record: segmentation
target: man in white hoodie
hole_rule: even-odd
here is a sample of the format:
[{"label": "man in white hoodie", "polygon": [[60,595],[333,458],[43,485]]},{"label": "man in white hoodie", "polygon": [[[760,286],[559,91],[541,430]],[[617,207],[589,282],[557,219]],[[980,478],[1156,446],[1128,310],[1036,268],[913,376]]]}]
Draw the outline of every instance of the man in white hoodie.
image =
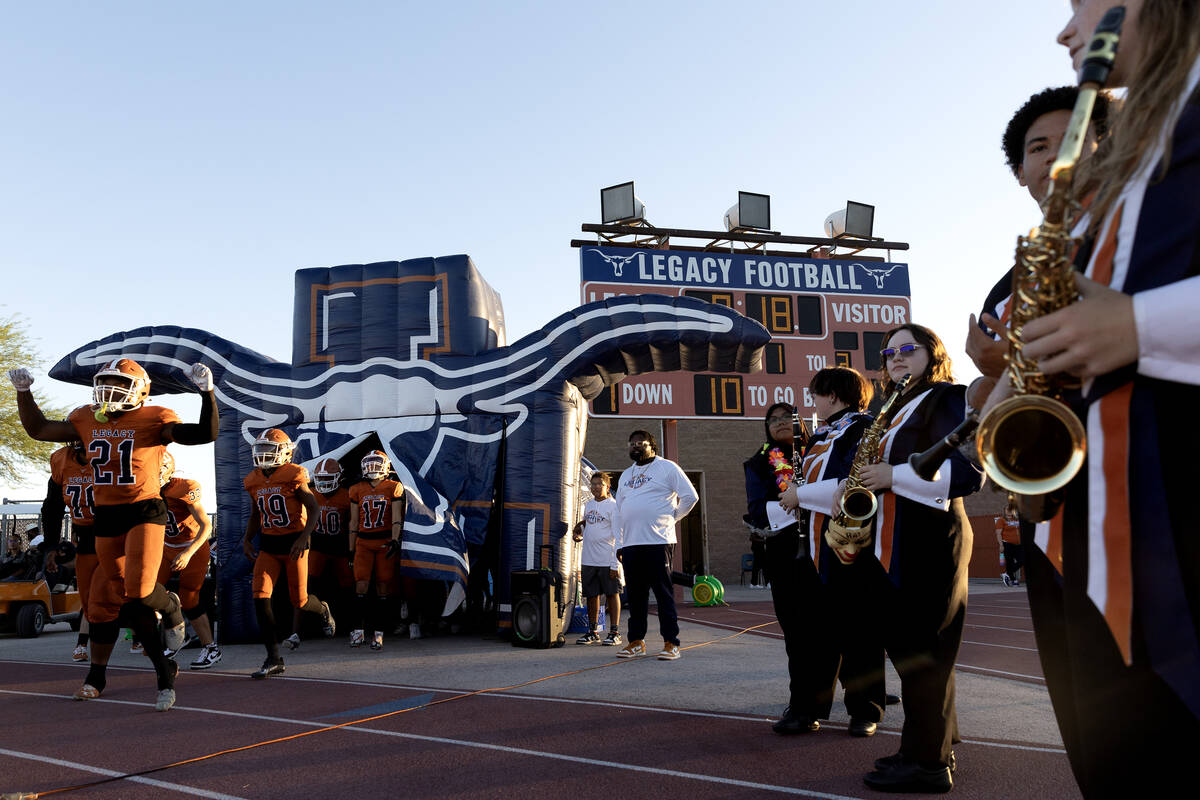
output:
[{"label": "man in white hoodie", "polygon": [[618,556],[624,568],[629,610],[628,644],[616,654],[623,659],[647,655],[644,639],[647,630],[648,592],[653,591],[656,599],[660,628],[664,643],[657,657],[661,660],[674,660],[680,657],[679,632],[670,567],[671,551],[676,541],[675,524],[690,512],[699,497],[680,467],[672,461],[657,456],[657,444],[652,434],[638,429],[629,438],[629,455],[635,463],[621,474],[616,498],[619,529],[617,540]]}]

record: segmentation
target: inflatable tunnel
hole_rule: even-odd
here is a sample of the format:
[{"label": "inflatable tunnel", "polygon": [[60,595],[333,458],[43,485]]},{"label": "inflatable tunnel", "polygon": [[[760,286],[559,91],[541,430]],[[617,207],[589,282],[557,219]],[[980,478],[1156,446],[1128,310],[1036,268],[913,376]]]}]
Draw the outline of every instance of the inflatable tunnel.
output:
[{"label": "inflatable tunnel", "polygon": [[493,598],[503,611],[509,601],[509,571],[541,566],[564,572],[568,548],[560,546],[577,516],[581,496],[580,461],[586,435],[587,401],[625,376],[667,370],[746,372],[758,370],[769,335],[761,325],[727,308],[688,298],[653,295],[621,296],[575,308],[511,345],[506,344],[501,301],[466,255],[300,270],[296,273],[292,361],[286,364],[203,330],[160,325],[119,332],[78,348],[51,368],[52,378],[89,385],[97,366],[120,355],[138,360],[151,374],[153,396],[194,390],[184,370],[199,360],[213,369],[221,419],[215,450],[218,513],[214,543],[221,566],[218,585],[224,640],[245,641],[257,637],[250,586],[251,564],[240,552],[250,508],[241,480],[251,468],[250,445],[262,430],[278,426],[298,443],[295,460],[310,466],[319,458],[333,455],[350,468],[364,450],[381,445],[409,492],[399,574],[448,582],[452,587],[447,612],[463,597],[472,565],[468,553],[492,552]]}]

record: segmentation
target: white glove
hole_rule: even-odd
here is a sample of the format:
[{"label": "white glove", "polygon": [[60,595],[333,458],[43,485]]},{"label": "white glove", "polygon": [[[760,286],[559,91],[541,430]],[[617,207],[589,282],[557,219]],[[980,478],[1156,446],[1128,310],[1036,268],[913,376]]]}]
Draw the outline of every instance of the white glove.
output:
[{"label": "white glove", "polygon": [[29,391],[31,386],[35,381],[28,369],[22,368],[18,368],[9,370],[8,375],[10,380],[17,391],[20,392]]},{"label": "white glove", "polygon": [[212,391],[214,387],[213,377],[210,369],[205,365],[201,363],[196,363],[189,368],[188,375],[191,380],[201,392],[205,392]]}]

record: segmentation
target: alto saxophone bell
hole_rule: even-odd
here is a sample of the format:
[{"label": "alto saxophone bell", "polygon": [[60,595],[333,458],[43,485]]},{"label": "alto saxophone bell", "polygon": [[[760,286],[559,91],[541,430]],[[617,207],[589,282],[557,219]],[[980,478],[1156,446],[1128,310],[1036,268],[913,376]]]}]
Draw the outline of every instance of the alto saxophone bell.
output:
[{"label": "alto saxophone bell", "polygon": [[995,406],[980,422],[976,443],[980,462],[988,476],[1005,490],[1021,495],[1042,495],[1061,489],[1077,474],[1086,457],[1086,432],[1081,422],[1068,406],[1046,395],[1025,394],[1011,397]]}]

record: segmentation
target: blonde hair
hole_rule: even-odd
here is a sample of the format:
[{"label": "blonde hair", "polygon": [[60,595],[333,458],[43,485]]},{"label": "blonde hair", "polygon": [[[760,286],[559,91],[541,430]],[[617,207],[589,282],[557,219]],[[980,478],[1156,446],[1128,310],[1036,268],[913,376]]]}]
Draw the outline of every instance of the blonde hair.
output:
[{"label": "blonde hair", "polygon": [[[1101,186],[1092,208],[1092,227],[1094,231],[1111,209],[1125,184],[1130,181],[1145,155],[1152,148],[1172,108],[1185,86],[1191,68],[1200,50],[1200,0],[1145,0],[1136,21],[1139,33],[1141,51],[1130,75],[1128,90],[1103,151],[1097,153],[1089,170],[1089,177]],[[1159,175],[1165,171],[1171,155],[1169,139]]]}]

